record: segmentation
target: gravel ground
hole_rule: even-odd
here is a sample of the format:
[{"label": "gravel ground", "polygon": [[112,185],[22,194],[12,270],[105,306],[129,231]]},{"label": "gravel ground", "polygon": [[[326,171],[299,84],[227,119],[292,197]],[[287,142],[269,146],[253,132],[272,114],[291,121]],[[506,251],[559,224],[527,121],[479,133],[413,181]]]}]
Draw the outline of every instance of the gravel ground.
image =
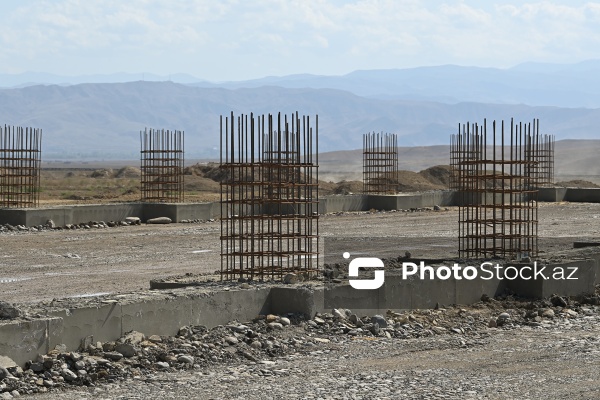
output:
[{"label": "gravel ground", "polygon": [[[263,399],[267,398],[328,399],[399,398],[418,399],[600,399],[599,374],[600,358],[600,307],[586,306],[574,318],[557,317],[543,320],[536,326],[510,323],[501,328],[476,329],[460,334],[453,333],[406,339],[368,336],[352,337],[346,334],[321,334],[302,325],[287,327],[284,336],[297,338],[304,344],[294,353],[255,362],[246,360],[176,371],[153,373],[114,383],[30,396],[41,399],[174,399],[187,398],[210,399]],[[463,321],[474,313],[472,309],[459,310]],[[442,310],[452,313],[458,310]]]},{"label": "gravel ground", "polygon": [[[197,363],[185,368],[174,364],[162,371],[146,366],[142,373],[131,372],[111,382],[96,382],[89,386],[53,389],[48,393],[27,396],[42,399],[172,399],[178,398],[221,399],[306,398],[525,399],[600,399],[600,308],[596,305],[568,304],[577,312],[571,316],[565,309],[553,307],[557,315],[527,321],[528,307],[502,299],[497,306],[480,315],[476,306],[448,310],[457,315],[443,333],[422,336],[397,332],[420,330],[416,320],[394,331],[393,335],[362,333],[355,336],[346,329],[337,331],[310,327],[306,322],[293,324],[272,336],[288,342],[294,337],[298,344],[295,350],[251,359],[239,357],[208,363]],[[211,273],[220,267],[219,221],[188,224],[119,227],[98,229],[0,233],[0,301],[32,303],[55,298],[87,296],[99,293],[121,293],[147,289],[149,280],[172,275]],[[403,237],[403,250],[410,251],[413,258],[456,257],[457,209],[451,208],[445,211],[366,213],[346,213],[323,216],[320,222],[321,237]],[[541,204],[539,212],[541,257],[561,257],[568,254],[574,240],[595,239],[600,232],[600,204]],[[497,328],[488,328],[488,317],[498,318],[502,311],[509,313],[516,321]],[[464,329],[475,324],[477,329]]]},{"label": "gravel ground", "polygon": [[[0,232],[0,300],[12,302],[29,302],[69,296],[87,296],[99,293],[124,293],[149,288],[149,280],[174,275],[212,273],[220,269],[220,222],[215,221],[193,224],[147,225],[83,230],[58,230],[35,232]],[[402,249],[394,249],[394,257],[409,250],[414,258],[457,257],[457,231],[458,211],[452,207],[448,211],[357,213],[330,214],[321,217],[319,230],[324,242],[329,237],[397,237],[403,240]],[[542,203],[539,210],[539,222],[540,247],[542,256],[571,248],[573,240],[598,237],[600,230],[600,204],[582,203]]]}]

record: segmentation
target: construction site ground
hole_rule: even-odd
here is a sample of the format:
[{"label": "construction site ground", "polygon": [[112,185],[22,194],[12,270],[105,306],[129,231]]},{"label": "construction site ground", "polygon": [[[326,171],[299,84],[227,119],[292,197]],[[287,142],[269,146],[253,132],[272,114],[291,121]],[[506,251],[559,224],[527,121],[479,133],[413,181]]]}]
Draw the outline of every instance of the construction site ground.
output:
[{"label": "construction site ground", "polygon": [[[100,229],[56,230],[33,232],[6,232],[0,234],[0,286],[2,300],[12,302],[36,302],[55,298],[91,296],[101,293],[121,293],[149,289],[150,280],[172,276],[210,274],[220,271],[220,223],[218,219],[199,223],[159,225],[138,225]],[[321,242],[327,244],[327,238],[337,237],[394,238],[399,243],[398,248],[389,248],[385,242],[373,257],[398,257],[410,252],[413,259],[451,259],[457,257],[458,209],[451,207],[440,211],[429,210],[410,212],[369,212],[330,214],[322,216],[319,223]],[[572,249],[574,241],[597,240],[600,234],[600,204],[586,203],[541,203],[539,209],[539,237],[540,259],[567,258],[563,253]],[[360,248],[347,250],[360,253]]]},{"label": "construction site ground", "polygon": [[[530,326],[523,318],[528,302],[515,305],[510,299],[501,299],[491,305],[458,305],[435,313],[447,313],[449,323],[459,327],[477,323],[474,331],[405,339],[366,336],[352,337],[342,333],[311,331],[306,323],[289,326],[282,334],[289,341],[303,343],[295,353],[256,361],[242,357],[232,361],[181,369],[149,370],[138,376],[97,382],[90,386],[49,389],[43,386],[32,398],[156,399],[178,398],[221,399],[305,398],[324,399],[348,398],[487,399],[531,399],[543,396],[549,399],[591,399],[600,397],[598,386],[600,358],[600,306],[569,304],[576,312],[571,316],[568,309],[555,307],[556,316]],[[68,302],[76,303],[94,295],[147,291],[150,280],[173,276],[212,274],[220,269],[220,221],[214,220],[195,223],[160,225],[135,225],[101,229],[45,230],[38,232],[5,232],[0,234],[0,287],[2,301],[40,305],[51,299],[69,297]],[[439,212],[431,209],[415,211],[342,213],[323,215],[320,220],[319,233],[326,246],[328,238],[400,238],[398,248],[369,245],[378,257],[398,257],[410,252],[413,259],[447,259],[457,257],[458,208],[442,208]],[[600,203],[541,203],[539,209],[540,259],[570,258],[574,241],[596,241],[600,233]],[[501,328],[487,328],[487,320],[500,318],[504,311],[516,321]],[[280,334],[266,333],[265,339],[279,341]],[[534,305],[542,312],[549,302]],[[348,250],[360,254],[359,247]]]}]

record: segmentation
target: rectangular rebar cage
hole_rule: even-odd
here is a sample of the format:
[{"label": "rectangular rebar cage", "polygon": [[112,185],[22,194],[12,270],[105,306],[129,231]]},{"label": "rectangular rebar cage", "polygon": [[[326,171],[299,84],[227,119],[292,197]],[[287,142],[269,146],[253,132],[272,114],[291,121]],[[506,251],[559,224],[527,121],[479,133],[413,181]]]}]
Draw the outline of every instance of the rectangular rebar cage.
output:
[{"label": "rectangular rebar cage", "polygon": [[314,131],[309,116],[299,116],[297,112],[289,117],[281,114],[264,116],[241,115],[236,118],[232,112],[229,117],[221,118],[221,154],[220,167],[227,176],[221,183],[221,279],[280,280],[285,274],[293,272],[310,276],[318,271],[319,258],[318,211],[318,115],[314,122]]},{"label": "rectangular rebar cage", "polygon": [[9,208],[30,208],[39,206],[40,180],[41,147],[42,129],[12,127],[4,125],[4,130],[0,125],[0,207]]},{"label": "rectangular rebar cage", "polygon": [[548,186],[554,184],[554,175],[555,171],[554,164],[555,136],[546,134],[542,135],[539,134],[539,119],[535,119],[532,124],[533,134],[536,139],[535,143],[531,145],[526,154],[538,162],[537,166],[532,173],[536,174],[535,179],[538,186]]},{"label": "rectangular rebar cage", "polygon": [[[555,172],[554,164],[555,142],[555,135],[539,135],[539,119],[533,119],[533,131],[536,137],[539,137],[539,145],[534,149],[527,152],[528,156],[537,161],[538,165],[535,171],[536,175],[536,181],[539,186],[549,186],[554,184]],[[449,189],[454,190],[459,190],[458,169],[458,164],[464,157],[462,148],[455,142],[451,142],[450,149],[450,166]]]},{"label": "rectangular rebar cage", "polygon": [[551,148],[553,137],[539,134],[536,123],[516,124],[511,120],[509,130],[505,131],[504,121],[498,126],[493,122],[490,136],[485,119],[483,125],[475,124],[468,124],[459,125],[459,133],[451,136],[451,152],[456,170],[455,184],[460,192],[459,221],[459,256],[464,258],[483,257],[496,257],[519,260],[538,255],[538,209],[537,196],[540,176],[548,172],[540,169],[541,162],[539,156],[541,150]]},{"label": "rectangular rebar cage", "polygon": [[363,193],[368,194],[393,194],[397,193],[398,179],[398,158],[397,135],[386,133],[369,133],[363,135]]},{"label": "rectangular rebar cage", "polygon": [[184,198],[184,131],[157,130],[144,128],[146,129],[140,132],[141,150],[141,202],[183,202]]}]

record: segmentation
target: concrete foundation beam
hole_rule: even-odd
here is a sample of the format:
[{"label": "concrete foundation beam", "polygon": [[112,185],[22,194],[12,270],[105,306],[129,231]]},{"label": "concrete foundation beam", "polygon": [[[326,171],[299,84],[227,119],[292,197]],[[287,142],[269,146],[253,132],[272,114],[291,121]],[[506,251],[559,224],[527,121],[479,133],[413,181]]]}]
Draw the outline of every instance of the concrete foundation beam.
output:
[{"label": "concrete foundation beam", "polygon": [[318,212],[322,214],[337,212],[364,211],[369,210],[368,205],[367,197],[362,195],[349,195],[347,196],[326,196],[319,199]]},{"label": "concrete foundation beam", "polygon": [[26,361],[35,359],[38,354],[47,354],[50,350],[50,340],[60,336],[61,332],[60,325],[62,321],[60,318],[42,318],[29,321],[8,321],[0,323],[0,355],[8,356],[18,364],[23,366]]},{"label": "concrete foundation beam", "polygon": [[70,349],[76,349],[81,345],[81,340],[88,336],[93,336],[94,342],[101,341],[103,342],[118,339],[124,332],[122,326],[122,306],[116,301],[102,306],[68,309],[50,313],[50,315],[57,318],[61,323],[56,325],[52,332],[54,337],[50,338],[49,346],[51,350],[58,344],[64,344]]},{"label": "concrete foundation beam", "polygon": [[[384,285],[376,290],[356,290],[349,285],[315,286],[287,286],[257,287],[249,289],[211,290],[198,286],[171,290],[167,292],[150,292],[129,296],[116,300],[105,300],[99,304],[50,312],[47,317],[26,321],[4,321],[0,323],[0,355],[8,356],[21,365],[41,354],[45,354],[59,344],[65,344],[69,350],[77,350],[85,338],[92,337],[92,342],[116,340],[132,329],[148,335],[175,335],[180,327],[186,325],[204,325],[210,328],[235,320],[243,322],[268,313],[278,314],[301,313],[311,318],[317,312],[329,311],[333,308],[346,308],[362,315],[383,314],[389,309],[395,310],[432,308],[437,305],[469,304],[479,301],[483,293],[493,297],[507,288],[520,296],[534,298],[546,298],[552,295],[571,296],[594,293],[595,285],[600,279],[600,270],[598,259],[590,258],[546,266],[546,274],[550,279],[522,280],[490,279],[406,280],[397,275],[387,276]],[[554,279],[558,277],[578,279]]]},{"label": "concrete foundation beam", "polygon": [[567,192],[567,188],[538,188],[538,200],[545,202],[559,202],[564,201]]},{"label": "concrete foundation beam", "polygon": [[565,196],[563,201],[576,202],[600,203],[600,188],[567,188]]},{"label": "concrete foundation beam", "polygon": [[600,267],[597,260],[593,259],[587,259],[555,264],[546,265],[543,271],[544,277],[540,275],[540,279],[518,279],[507,281],[507,287],[522,297],[532,298],[536,299],[549,297],[555,294],[563,296],[575,296],[583,294],[592,294],[595,290],[595,285],[599,278],[600,274]]}]

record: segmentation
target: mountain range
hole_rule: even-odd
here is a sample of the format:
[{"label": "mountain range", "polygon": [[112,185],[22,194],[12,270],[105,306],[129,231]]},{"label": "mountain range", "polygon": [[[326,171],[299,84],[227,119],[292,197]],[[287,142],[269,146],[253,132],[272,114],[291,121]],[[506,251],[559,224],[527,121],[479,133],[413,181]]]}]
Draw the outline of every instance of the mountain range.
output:
[{"label": "mountain range", "polygon": [[250,81],[212,83],[182,74],[171,75],[171,80],[151,74],[120,74],[80,77],[62,77],[46,74],[0,75],[0,120],[0,124],[43,128],[44,158],[134,159],[139,157],[139,132],[145,128],[185,130],[185,149],[187,158],[219,158],[219,115],[280,112],[288,114],[296,111],[309,116],[319,115],[319,145],[321,151],[362,149],[362,134],[370,132],[398,133],[399,146],[447,145],[450,134],[456,133],[460,123],[497,120],[530,122],[535,118],[540,118],[540,133],[556,135],[557,139],[600,139],[600,60],[591,60],[582,63],[567,65],[529,63],[506,69],[445,66],[392,70],[357,71],[343,76],[296,75],[283,77],[269,77]]}]

